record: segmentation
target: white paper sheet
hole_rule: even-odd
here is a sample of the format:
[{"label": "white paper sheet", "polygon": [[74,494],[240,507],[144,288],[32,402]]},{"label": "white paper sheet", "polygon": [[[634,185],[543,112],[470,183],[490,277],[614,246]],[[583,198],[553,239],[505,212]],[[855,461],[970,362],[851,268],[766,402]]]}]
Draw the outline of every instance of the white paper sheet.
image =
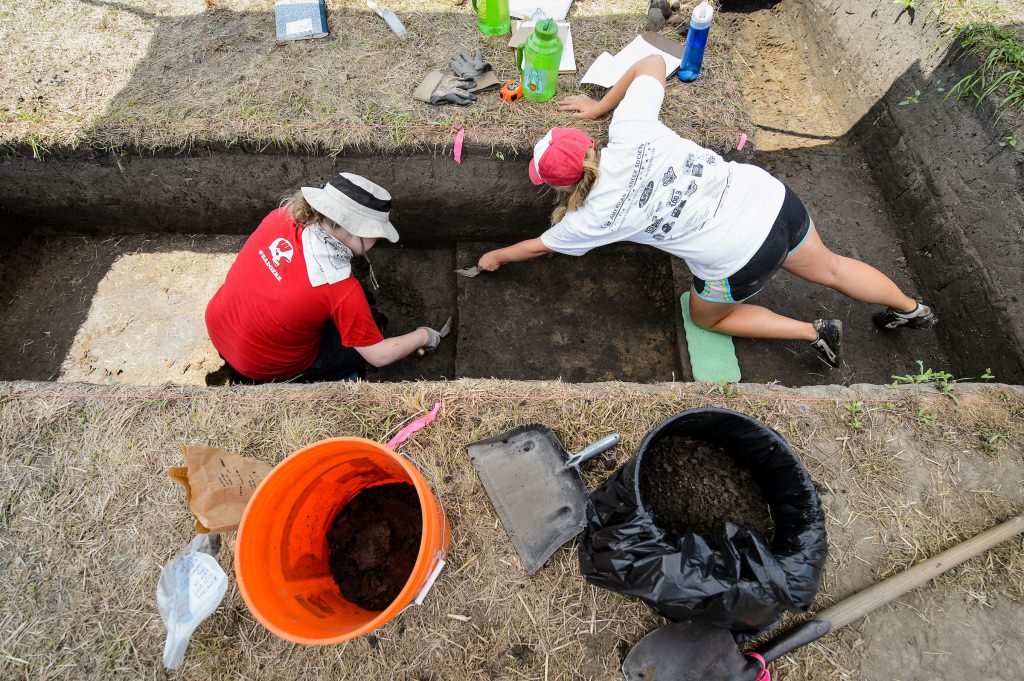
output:
[{"label": "white paper sheet", "polygon": [[509,0],[509,11],[511,16],[523,19],[531,19],[539,9],[545,17],[560,21],[565,20],[573,0]]},{"label": "white paper sheet", "polygon": [[[563,50],[559,66],[559,73],[575,73],[577,70],[571,27],[568,22],[558,22],[559,30],[559,36],[563,41]],[[513,42],[515,39],[515,34],[522,29],[528,29],[532,30],[535,26],[536,22],[532,21],[523,21],[513,26]]]},{"label": "white paper sheet", "polygon": [[665,74],[666,78],[679,67],[679,59],[659,49],[648,42],[641,36],[637,36],[633,41],[614,56],[606,52],[601,54],[594,62],[581,79],[581,83],[595,84],[607,88],[611,88],[633,64],[648,55],[655,54],[662,56],[665,61],[666,70]]}]

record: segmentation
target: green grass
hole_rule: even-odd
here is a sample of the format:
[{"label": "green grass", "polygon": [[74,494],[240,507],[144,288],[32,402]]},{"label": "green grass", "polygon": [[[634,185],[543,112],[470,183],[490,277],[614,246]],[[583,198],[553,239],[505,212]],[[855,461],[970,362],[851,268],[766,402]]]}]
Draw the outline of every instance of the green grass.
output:
[{"label": "green grass", "polygon": [[[1015,29],[990,23],[976,23],[970,22],[957,29],[957,36],[960,40],[962,49],[977,54],[982,60],[977,69],[959,81],[950,91],[949,95],[973,99],[978,106],[989,97],[995,95],[997,109],[1011,108],[1024,112],[1024,39]],[[996,119],[1003,114],[1001,110]]]}]

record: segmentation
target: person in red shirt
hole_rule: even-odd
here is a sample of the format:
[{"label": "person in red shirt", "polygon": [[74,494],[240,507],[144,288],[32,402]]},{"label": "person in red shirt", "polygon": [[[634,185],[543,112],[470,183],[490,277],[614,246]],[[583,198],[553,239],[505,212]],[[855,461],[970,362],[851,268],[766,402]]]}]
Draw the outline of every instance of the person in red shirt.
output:
[{"label": "person in red shirt", "polygon": [[[385,189],[358,175],[343,172],[319,188],[303,187],[267,216],[248,239],[207,308],[205,318],[210,339],[229,366],[235,379],[245,382],[355,380],[369,363],[380,368],[421,349],[431,353],[440,344],[440,333],[425,326],[403,335],[385,339],[375,322],[365,292],[352,272],[352,258],[366,255],[380,237],[396,243],[400,237],[389,219],[391,196]],[[375,283],[371,265],[370,282]]]}]

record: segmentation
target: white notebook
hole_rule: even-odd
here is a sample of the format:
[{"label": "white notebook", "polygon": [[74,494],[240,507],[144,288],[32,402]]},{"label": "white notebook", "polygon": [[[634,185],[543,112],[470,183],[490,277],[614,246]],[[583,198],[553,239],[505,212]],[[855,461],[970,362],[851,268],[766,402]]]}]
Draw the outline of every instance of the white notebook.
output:
[{"label": "white notebook", "polygon": [[[637,37],[614,56],[606,52],[600,54],[581,79],[581,83],[592,84],[607,88],[614,86],[626,71],[639,60],[651,54],[661,55],[666,63],[666,78],[679,68],[683,46],[660,35],[646,33]],[[652,44],[652,40],[659,45]],[[678,55],[673,53],[678,51]]]}]

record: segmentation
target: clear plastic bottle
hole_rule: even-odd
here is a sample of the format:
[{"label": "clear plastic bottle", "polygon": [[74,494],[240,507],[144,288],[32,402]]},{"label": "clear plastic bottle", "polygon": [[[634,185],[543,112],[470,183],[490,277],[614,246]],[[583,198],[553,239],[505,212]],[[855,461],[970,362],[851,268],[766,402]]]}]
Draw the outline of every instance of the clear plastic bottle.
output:
[{"label": "clear plastic bottle", "polygon": [[693,10],[682,59],[678,74],[680,81],[689,82],[696,80],[700,72],[705,52],[708,36],[714,13],[713,7],[706,1],[696,6]]}]

